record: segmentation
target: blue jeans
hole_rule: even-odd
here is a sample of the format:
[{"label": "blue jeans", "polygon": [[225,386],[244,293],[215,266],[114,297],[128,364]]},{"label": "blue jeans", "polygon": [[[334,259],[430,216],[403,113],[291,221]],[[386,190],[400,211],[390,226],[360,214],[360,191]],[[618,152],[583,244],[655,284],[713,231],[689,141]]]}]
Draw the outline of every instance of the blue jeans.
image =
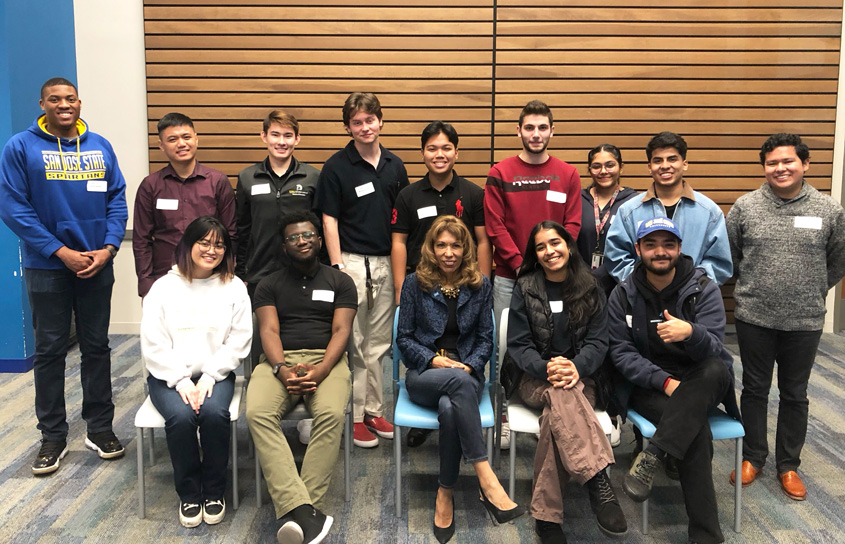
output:
[{"label": "blue jeans", "polygon": [[451,489],[456,483],[459,473],[462,454],[471,463],[488,460],[481,429],[481,421],[478,404],[482,395],[484,384],[464,370],[452,368],[428,369],[421,373],[415,370],[409,370],[406,375],[407,390],[411,400],[421,406],[438,409],[439,431],[440,467],[439,486]]},{"label": "blue jeans", "polygon": [[[189,405],[184,403],[179,393],[173,388],[168,387],[166,382],[149,375],[148,384],[152,403],[164,418],[167,443],[174,471],[174,479],[176,490],[182,502],[199,504],[204,500],[218,500],[223,498],[227,480],[226,471],[229,459],[230,431],[230,415],[229,408],[234,392],[235,374],[230,372],[227,378],[214,384],[211,398],[206,398],[197,415]],[[196,434],[198,426],[202,450],[202,459]]]},{"label": "blue jeans", "polygon": [[493,299],[494,313],[497,330],[500,324],[501,315],[504,309],[509,309],[513,291],[515,286],[516,280],[499,276],[495,276],[493,283]]},{"label": "blue jeans", "polygon": [[68,269],[25,269],[25,278],[32,315],[35,338],[34,379],[37,426],[45,440],[66,440],[68,431],[64,393],[65,361],[68,349],[72,311],[75,315],[76,333],[81,352],[82,416],[86,422],[88,434],[111,430],[115,408],[112,401],[110,352],[108,335],[111,296],[114,277],[112,265],[107,265],[100,273],[90,279],[81,279]]}]

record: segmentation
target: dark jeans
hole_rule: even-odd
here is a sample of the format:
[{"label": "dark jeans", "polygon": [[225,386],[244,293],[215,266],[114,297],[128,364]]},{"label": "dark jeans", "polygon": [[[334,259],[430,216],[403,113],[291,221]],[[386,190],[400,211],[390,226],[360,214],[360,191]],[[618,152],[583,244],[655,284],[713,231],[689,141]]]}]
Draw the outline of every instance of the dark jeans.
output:
[{"label": "dark jeans", "polygon": [[630,406],[649,420],[656,423],[656,431],[651,441],[662,450],[678,459],[679,475],[689,521],[689,539],[703,543],[716,543],[724,541],[718,518],[718,511],[712,475],[712,461],[713,453],[712,436],[707,417],[708,411],[721,403],[731,384],[731,373],[720,358],[711,358],[692,367],[680,378],[680,384],[670,397],[658,390],[635,387],[630,398]]},{"label": "dark jeans", "polygon": [[775,450],[776,466],[778,474],[797,469],[800,463],[800,456],[805,440],[807,427],[809,402],[807,396],[808,383],[822,331],[783,331],[761,327],[736,320],[736,330],[743,368],[741,408],[746,434],[743,444],[743,457],[757,468],[763,468],[768,455],[767,426],[767,409],[775,362],[778,366],[778,388],[780,392]]},{"label": "dark jeans", "polygon": [[[151,402],[166,420],[165,428],[168,448],[173,466],[175,487],[181,501],[198,504],[205,500],[217,500],[223,498],[227,480],[226,471],[229,459],[230,431],[230,417],[229,406],[234,392],[235,374],[230,372],[227,378],[213,386],[212,396],[205,399],[197,415],[189,405],[184,403],[179,393],[173,388],[168,387],[166,382],[149,375],[148,380]],[[198,426],[202,450],[201,457],[197,435]]]},{"label": "dark jeans", "polygon": [[64,393],[65,363],[69,343],[71,316],[75,312],[76,332],[81,354],[82,416],[86,422],[88,434],[111,430],[115,408],[112,401],[110,352],[108,334],[112,288],[114,281],[113,268],[109,265],[93,278],[81,279],[68,269],[53,270],[25,268],[25,277],[31,310],[35,337],[34,377],[36,417],[44,440],[66,440],[68,431]]},{"label": "dark jeans", "polygon": [[481,421],[478,404],[482,395],[484,384],[464,370],[452,368],[428,369],[421,373],[410,369],[405,377],[410,400],[421,406],[438,409],[440,462],[439,486],[451,489],[456,483],[459,473],[462,453],[469,463],[487,460],[487,454],[482,434]]}]

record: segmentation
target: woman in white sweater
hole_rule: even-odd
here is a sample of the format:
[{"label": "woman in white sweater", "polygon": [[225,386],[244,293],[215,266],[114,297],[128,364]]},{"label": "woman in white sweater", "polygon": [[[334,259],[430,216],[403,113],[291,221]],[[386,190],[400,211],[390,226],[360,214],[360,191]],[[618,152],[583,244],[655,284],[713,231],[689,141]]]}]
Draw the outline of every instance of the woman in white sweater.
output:
[{"label": "woman in white sweater", "polygon": [[[213,216],[201,216],[189,225],[175,250],[176,265],[166,275],[155,282],[144,300],[141,327],[141,345],[144,363],[149,372],[148,382],[151,400],[166,422],[166,437],[174,472],[175,487],[180,499],[179,520],[186,527],[195,527],[203,520],[209,524],[219,523],[225,515],[224,495],[230,442],[230,416],[228,408],[234,393],[234,371],[249,351],[252,337],[252,323],[250,301],[244,284],[234,276],[234,255],[230,237],[223,224]],[[198,426],[202,452],[202,457],[196,435]]]}]

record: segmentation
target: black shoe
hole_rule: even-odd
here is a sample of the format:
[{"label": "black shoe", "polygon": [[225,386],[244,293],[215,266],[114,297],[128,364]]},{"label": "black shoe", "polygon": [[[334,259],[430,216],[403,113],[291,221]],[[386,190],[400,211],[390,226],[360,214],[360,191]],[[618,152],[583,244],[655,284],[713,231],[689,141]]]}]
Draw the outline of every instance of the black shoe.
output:
[{"label": "black shoe", "polygon": [[501,510],[491,503],[484,494],[483,490],[479,487],[480,499],[495,525],[496,524],[502,524],[513,520],[519,517],[525,513],[525,508],[518,505],[510,510]]},{"label": "black shoe", "polygon": [[112,459],[124,456],[124,449],[120,442],[111,430],[97,433],[88,433],[85,442],[86,446],[90,449],[98,452],[99,457],[106,459]]},{"label": "black shoe", "polygon": [[302,544],[304,537],[303,531],[299,524],[294,519],[293,513],[289,512],[282,517],[281,520],[282,524],[278,531],[276,536],[278,544]]},{"label": "black shoe", "polygon": [[203,504],[203,519],[207,525],[212,525],[217,524],[221,522],[225,515],[225,499],[222,498],[218,500],[210,500],[206,499]]},{"label": "black shoe", "polygon": [[197,503],[190,503],[180,502],[179,513],[179,518],[180,522],[184,527],[189,528],[196,527],[202,522],[203,516],[203,510],[201,505]]},{"label": "black shoe", "polygon": [[620,536],[627,533],[627,523],[609,479],[604,469],[586,483],[589,494],[591,507],[599,527],[604,533],[613,536]]},{"label": "black shoe", "polygon": [[301,527],[303,534],[302,544],[317,544],[323,541],[332,526],[333,518],[322,513],[322,512],[310,505],[304,505],[293,510],[294,521]]},{"label": "black shoe", "polygon": [[429,435],[432,431],[428,429],[412,428],[408,431],[407,440],[408,447],[412,448],[417,447],[423,444],[426,440]]},{"label": "black shoe", "polygon": [[42,443],[38,453],[32,465],[32,473],[36,475],[42,475],[54,472],[59,468],[61,459],[65,457],[68,452],[66,440],[46,440],[42,439]]},{"label": "black shoe", "polygon": [[[433,532],[435,537],[440,544],[446,544],[453,536],[455,532],[454,502],[453,507],[452,520],[449,526],[445,527],[438,527],[433,520]],[[437,502],[435,496],[435,512]]]},{"label": "black shoe", "polygon": [[567,540],[560,524],[541,520],[536,520],[535,527],[535,532],[540,538],[542,544],[567,544]]},{"label": "black shoe", "polygon": [[630,498],[637,502],[642,502],[648,499],[652,487],[655,468],[659,462],[656,456],[648,451],[643,451],[638,454],[623,481],[623,488]]},{"label": "black shoe", "polygon": [[664,460],[663,465],[664,471],[667,477],[672,480],[676,481],[680,480],[678,465],[678,460],[672,456],[667,454]]}]

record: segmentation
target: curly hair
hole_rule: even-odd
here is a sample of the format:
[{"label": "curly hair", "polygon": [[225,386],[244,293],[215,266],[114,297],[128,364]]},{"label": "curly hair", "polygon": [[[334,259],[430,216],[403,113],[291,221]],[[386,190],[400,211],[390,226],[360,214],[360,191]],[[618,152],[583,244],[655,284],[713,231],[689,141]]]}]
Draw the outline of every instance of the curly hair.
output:
[{"label": "curly hair", "polygon": [[443,283],[445,278],[436,260],[434,253],[434,244],[443,232],[447,232],[454,236],[463,248],[463,256],[458,272],[458,280],[454,286],[458,287],[466,285],[474,290],[482,286],[483,278],[478,265],[476,254],[476,247],[469,230],[461,220],[452,215],[444,215],[436,218],[427,233],[421,249],[421,258],[416,270],[418,284],[425,292],[430,292]]}]

